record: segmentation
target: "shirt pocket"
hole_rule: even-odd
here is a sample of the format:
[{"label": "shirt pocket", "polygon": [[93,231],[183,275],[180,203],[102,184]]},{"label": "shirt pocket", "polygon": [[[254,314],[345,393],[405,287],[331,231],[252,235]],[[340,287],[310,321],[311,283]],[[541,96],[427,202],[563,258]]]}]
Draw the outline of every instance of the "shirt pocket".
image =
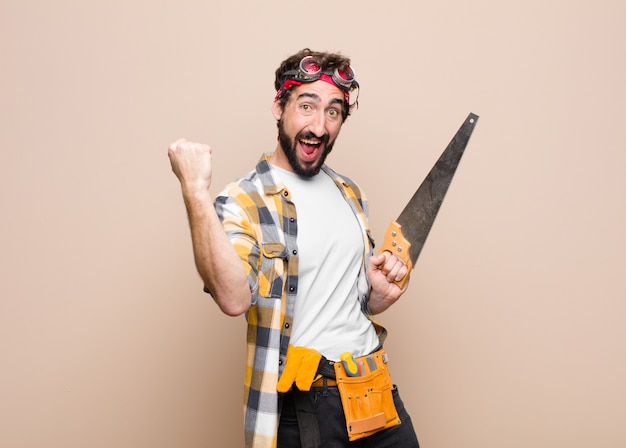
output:
[{"label": "shirt pocket", "polygon": [[284,278],[286,270],[287,254],[286,248],[284,244],[280,242],[267,242],[262,245],[261,252],[260,266],[258,278],[259,280],[259,296],[269,298],[281,298],[283,290]]}]

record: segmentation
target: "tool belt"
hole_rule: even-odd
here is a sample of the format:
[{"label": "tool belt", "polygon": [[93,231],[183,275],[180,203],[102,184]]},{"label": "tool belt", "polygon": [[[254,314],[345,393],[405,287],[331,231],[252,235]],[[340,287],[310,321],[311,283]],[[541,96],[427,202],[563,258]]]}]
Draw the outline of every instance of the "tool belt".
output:
[{"label": "tool belt", "polygon": [[[369,436],[381,430],[395,426],[401,423],[394,402],[392,394],[393,386],[389,372],[387,354],[383,348],[371,354],[357,358],[334,363],[336,380],[346,419],[346,425],[350,442]],[[356,365],[356,373],[351,367],[351,361]]]},{"label": "tool belt", "polygon": [[[346,421],[346,427],[350,441],[357,440],[401,423],[392,396],[393,386],[387,364],[387,355],[383,348],[372,354],[339,362],[329,361],[314,350],[290,346],[287,355],[287,363],[277,388],[279,392],[288,392],[294,383],[298,388],[293,390],[303,447],[319,447],[319,430],[311,394],[301,392],[309,391],[311,387],[328,387],[337,386],[341,399]],[[311,369],[314,363],[318,366],[315,370]]]}]

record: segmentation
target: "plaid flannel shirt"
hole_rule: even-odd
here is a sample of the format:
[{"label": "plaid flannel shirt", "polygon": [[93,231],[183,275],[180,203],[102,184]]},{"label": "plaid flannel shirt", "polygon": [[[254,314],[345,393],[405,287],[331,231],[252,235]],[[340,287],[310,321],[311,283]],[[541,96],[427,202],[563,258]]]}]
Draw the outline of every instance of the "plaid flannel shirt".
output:
[{"label": "plaid flannel shirt", "polygon": [[[279,413],[276,386],[284,365],[292,327],[294,310],[298,289],[298,260],[296,208],[286,187],[278,180],[268,160],[270,154],[264,154],[254,170],[230,185],[216,198],[215,206],[222,223],[246,270],[252,295],[252,304],[246,315],[248,324],[246,368],[244,378],[245,446],[271,448],[276,446]],[[367,260],[373,251],[373,244],[367,220],[367,201],[358,186],[348,179],[339,175],[324,165],[323,169],[335,182],[358,219],[362,229],[365,249],[358,280],[359,300],[364,313],[371,319],[368,308],[369,286],[365,270]],[[385,329],[373,321],[382,342],[386,333]]]}]

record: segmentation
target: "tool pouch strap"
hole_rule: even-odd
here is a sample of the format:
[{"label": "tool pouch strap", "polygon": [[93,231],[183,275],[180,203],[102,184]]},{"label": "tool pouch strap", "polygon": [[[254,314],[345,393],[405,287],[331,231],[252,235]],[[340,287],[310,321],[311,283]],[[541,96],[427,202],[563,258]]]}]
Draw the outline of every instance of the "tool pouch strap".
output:
[{"label": "tool pouch strap", "polygon": [[313,399],[313,394],[295,389],[292,391],[300,436],[301,448],[322,448],[318,420]]},{"label": "tool pouch strap", "polygon": [[368,364],[367,356],[356,359],[357,363],[362,363],[366,368],[361,376],[348,376],[341,362],[334,363],[337,384],[346,420],[346,426],[350,442],[369,436],[381,430],[397,425],[401,423],[394,402],[392,393],[393,387],[387,364],[387,357],[384,348],[370,355],[375,364]]}]

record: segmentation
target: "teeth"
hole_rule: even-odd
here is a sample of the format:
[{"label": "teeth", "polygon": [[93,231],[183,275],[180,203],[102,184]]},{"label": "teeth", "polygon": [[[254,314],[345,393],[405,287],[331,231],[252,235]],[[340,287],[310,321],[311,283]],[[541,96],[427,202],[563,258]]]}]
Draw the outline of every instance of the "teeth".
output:
[{"label": "teeth", "polygon": [[319,141],[306,139],[301,139],[300,141],[305,144],[310,145],[319,145],[320,143]]}]

